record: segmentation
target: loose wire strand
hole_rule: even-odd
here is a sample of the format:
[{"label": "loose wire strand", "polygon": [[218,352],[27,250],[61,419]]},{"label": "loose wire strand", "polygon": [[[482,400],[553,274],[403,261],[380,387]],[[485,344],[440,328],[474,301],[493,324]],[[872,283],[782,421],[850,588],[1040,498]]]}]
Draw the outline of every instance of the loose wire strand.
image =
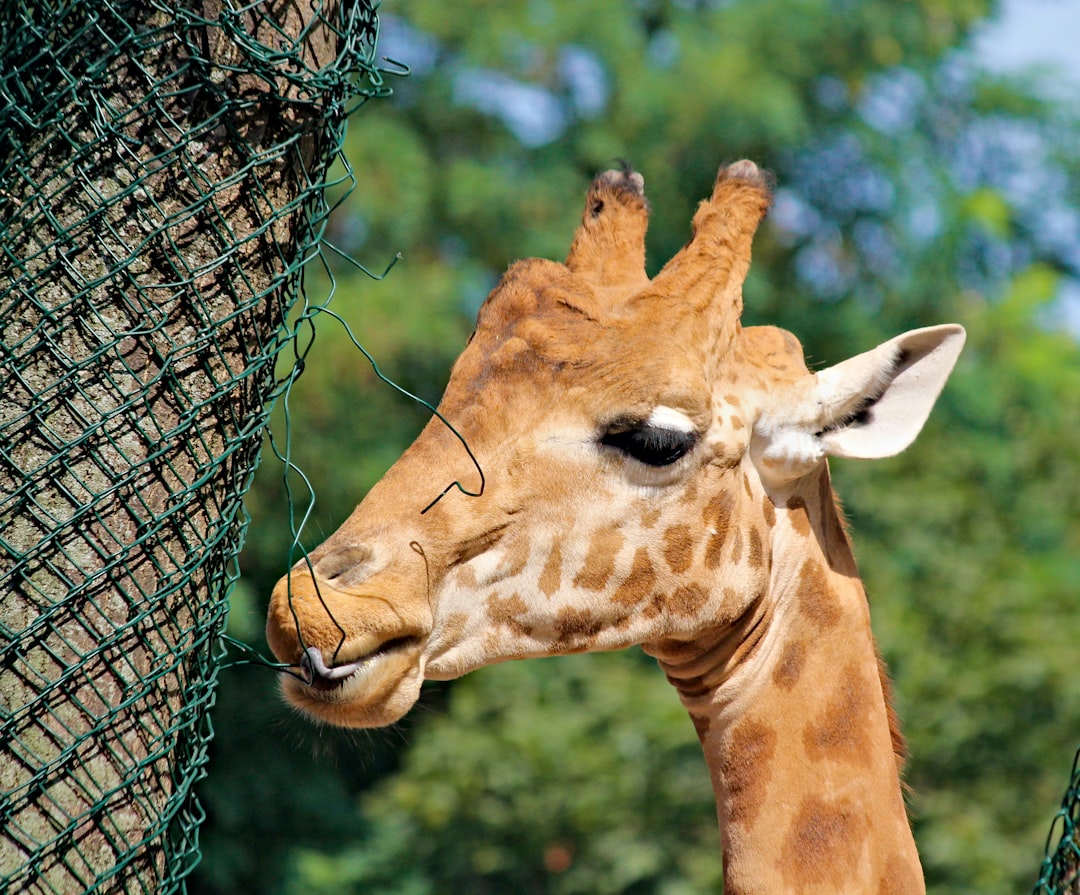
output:
[{"label": "loose wire strand", "polygon": [[[317,335],[316,318],[325,314],[342,326],[351,343],[365,358],[379,380],[410,400],[422,406],[443,423],[461,444],[479,477],[479,486],[475,491],[465,487],[459,478],[450,482],[419,513],[425,515],[454,488],[469,497],[482,497],[486,487],[486,479],[482,466],[464,437],[432,403],[403,387],[383,372],[371,352],[364,347],[346,320],[329,306],[338,289],[338,282],[324,252],[324,248],[377,282],[383,280],[402,257],[399,252],[378,275],[374,273],[346,252],[324,239],[320,243],[316,255],[329,282],[327,297],[320,303],[307,302],[290,331],[294,360],[291,368],[279,385],[278,394],[282,402],[284,423],[284,444],[280,446],[268,426],[269,446],[283,466],[283,485],[286,493],[291,540],[288,555],[287,599],[301,656],[305,655],[308,648],[295,604],[292,588],[292,571],[302,559],[313,583],[316,597],[323,611],[338,632],[338,640],[332,655],[331,663],[335,662],[348,635],[336,618],[321,591],[308,550],[303,546],[302,535],[314,511],[316,496],[314,485],[292,458],[292,416],[290,402],[294,385],[304,370]],[[308,675],[295,671],[304,665],[274,662],[262,658],[254,649],[246,647],[250,659],[236,664],[259,664],[310,683]],[[297,510],[298,500],[292,485],[292,475],[299,476],[307,495],[306,505],[298,523]],[[346,180],[353,176],[346,160]]]}]

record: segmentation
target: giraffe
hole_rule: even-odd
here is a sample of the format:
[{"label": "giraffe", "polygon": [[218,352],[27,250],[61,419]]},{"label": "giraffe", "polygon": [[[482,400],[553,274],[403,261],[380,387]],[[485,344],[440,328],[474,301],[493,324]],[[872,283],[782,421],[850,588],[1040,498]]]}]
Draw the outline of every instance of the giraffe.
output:
[{"label": "giraffe", "polygon": [[[282,680],[287,701],[320,722],[357,727],[392,724],[416,702],[423,679],[449,679],[504,660],[640,646],[656,660],[686,707],[702,745],[716,798],[726,893],[910,893],[926,891],[900,783],[904,748],[870,626],[868,604],[830,481],[827,457],[878,458],[898,453],[917,436],[955,363],[966,335],[956,324],[914,330],[824,370],[809,372],[798,339],[777,327],[742,327],[742,285],[749,269],[752,238],[771,201],[769,178],[751,161],[721,168],[711,196],[695,212],[690,240],[651,281],[644,268],[647,211],[642,175],[626,167],[595,178],[565,264],[534,258],[513,263],[479,311],[476,329],[453,368],[438,414],[334,534],[276,584],[268,610],[267,639],[277,658],[304,671]],[[445,421],[450,421],[477,459],[476,468]]]}]

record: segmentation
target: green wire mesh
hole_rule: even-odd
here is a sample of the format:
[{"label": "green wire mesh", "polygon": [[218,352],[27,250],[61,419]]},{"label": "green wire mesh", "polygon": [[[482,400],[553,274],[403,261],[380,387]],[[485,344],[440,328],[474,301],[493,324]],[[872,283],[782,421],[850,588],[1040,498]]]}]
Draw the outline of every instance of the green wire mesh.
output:
[{"label": "green wire mesh", "polygon": [[0,592],[0,889],[34,893],[175,892],[198,859],[199,808],[192,789],[204,773],[228,597],[246,521],[241,502],[254,471],[271,399],[287,384],[275,381],[274,360],[296,333],[287,324],[291,308],[304,298],[302,267],[320,253],[327,214],[327,172],[340,155],[346,116],[368,98],[387,93],[374,54],[378,26],[372,3],[214,0],[18,0],[0,4]]},{"label": "green wire mesh", "polygon": [[1063,798],[1062,805],[1054,819],[1047,842],[1046,854],[1033,895],[1080,895],[1080,749],[1074,759],[1070,781]]}]

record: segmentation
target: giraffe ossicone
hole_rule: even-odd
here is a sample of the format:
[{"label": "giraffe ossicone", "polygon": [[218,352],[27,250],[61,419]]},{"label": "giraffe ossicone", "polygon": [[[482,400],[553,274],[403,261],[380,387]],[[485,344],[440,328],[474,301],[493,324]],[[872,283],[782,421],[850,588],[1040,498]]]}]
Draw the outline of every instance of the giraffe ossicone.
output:
[{"label": "giraffe ossicone", "polygon": [[501,660],[641,646],[659,662],[692,717],[716,791],[727,892],[922,892],[925,888],[898,781],[903,747],[869,625],[869,610],[829,480],[828,455],[873,458],[898,453],[917,436],[961,351],[965,332],[955,324],[915,330],[827,369],[811,373],[795,336],[774,327],[742,327],[742,284],[749,267],[752,238],[770,202],[769,179],[749,160],[720,169],[712,195],[695,213],[691,240],[650,280],[644,268],[647,209],[642,176],[626,168],[594,179],[566,263],[530,259],[513,264],[480,309],[476,330],[453,369],[439,411],[465,439],[486,477],[479,497],[451,491],[422,514],[449,481],[469,483],[471,464],[455,434],[435,418],[333,535],[280,580],[271,598],[266,633],[276,657],[305,671],[283,683],[286,699],[318,720],[355,727],[392,724],[416,702],[423,679],[448,679]]}]

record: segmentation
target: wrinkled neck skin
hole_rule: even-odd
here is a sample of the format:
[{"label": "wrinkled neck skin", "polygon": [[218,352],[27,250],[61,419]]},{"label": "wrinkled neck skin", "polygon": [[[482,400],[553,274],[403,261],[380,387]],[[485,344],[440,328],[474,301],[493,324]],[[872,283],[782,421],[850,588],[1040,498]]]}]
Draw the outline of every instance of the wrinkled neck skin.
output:
[{"label": "wrinkled neck skin", "polygon": [[776,511],[768,592],[758,595],[736,625],[687,643],[668,640],[645,645],[646,651],[657,658],[692,717],[704,749],[716,797],[723,852],[724,890],[727,895],[751,893],[924,893],[925,887],[903,800],[887,702],[869,622],[868,605],[831,492],[826,464],[793,484],[769,493]]}]

